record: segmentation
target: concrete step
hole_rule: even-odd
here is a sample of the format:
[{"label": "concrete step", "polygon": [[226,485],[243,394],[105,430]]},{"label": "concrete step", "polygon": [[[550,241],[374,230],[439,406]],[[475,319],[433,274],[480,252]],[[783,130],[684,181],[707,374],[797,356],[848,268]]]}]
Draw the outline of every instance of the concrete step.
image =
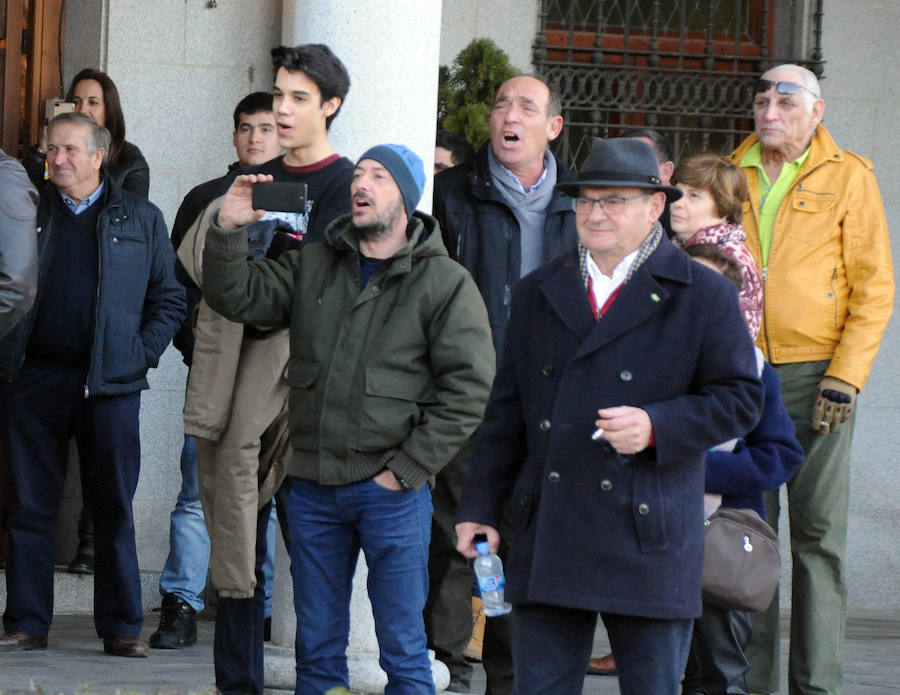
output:
[{"label": "concrete step", "polygon": [[[67,573],[65,566],[55,567],[54,615],[71,615],[92,614],[93,610],[94,590],[94,580],[92,575],[79,575]],[[158,589],[160,572],[140,571],[141,581],[142,603],[144,611],[148,612],[159,606],[161,601]],[[6,600],[6,577],[4,571],[0,571],[0,600],[5,607]]]}]

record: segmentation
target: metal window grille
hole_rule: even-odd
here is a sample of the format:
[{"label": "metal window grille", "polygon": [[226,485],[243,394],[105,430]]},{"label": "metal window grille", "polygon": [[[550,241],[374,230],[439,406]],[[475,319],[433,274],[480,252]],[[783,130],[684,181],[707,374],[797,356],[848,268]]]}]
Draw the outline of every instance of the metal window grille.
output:
[{"label": "metal window grille", "polygon": [[[769,66],[788,62],[804,65],[821,77],[823,69],[822,36],[823,0],[802,3],[771,0],[541,0],[538,34],[532,49],[537,72],[560,87],[566,127],[553,146],[559,157],[577,167],[586,157],[595,138],[617,137],[636,127],[652,127],[671,141],[676,160],[692,153],[711,150],[729,153],[753,127],[751,112],[754,82]],[[781,40],[786,22],[788,31],[810,37],[808,55],[791,54],[790,48],[780,57],[772,46],[798,44],[797,40]]]}]

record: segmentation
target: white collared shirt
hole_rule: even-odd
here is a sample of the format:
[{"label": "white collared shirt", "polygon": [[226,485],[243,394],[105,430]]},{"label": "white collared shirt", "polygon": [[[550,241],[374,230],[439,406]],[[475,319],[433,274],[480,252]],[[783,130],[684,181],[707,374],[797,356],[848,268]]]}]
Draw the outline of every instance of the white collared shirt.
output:
[{"label": "white collared shirt", "polygon": [[602,308],[616,289],[624,282],[639,250],[635,250],[624,257],[614,269],[611,277],[604,274],[597,265],[588,251],[587,255],[586,264],[587,271],[591,279],[591,285],[597,309]]}]

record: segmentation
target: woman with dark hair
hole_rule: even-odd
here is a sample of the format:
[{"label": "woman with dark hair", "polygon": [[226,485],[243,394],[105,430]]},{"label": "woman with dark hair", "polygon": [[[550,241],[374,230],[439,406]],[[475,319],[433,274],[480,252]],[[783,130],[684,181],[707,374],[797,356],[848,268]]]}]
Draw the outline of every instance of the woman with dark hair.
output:
[{"label": "woman with dark hair", "polygon": [[[80,71],[74,78],[66,95],[66,101],[74,103],[76,112],[89,116],[111,132],[111,145],[105,161],[106,170],[115,185],[147,199],[149,191],[149,166],[138,147],[125,140],[125,123],[117,88],[109,76],[103,72],[88,68]],[[43,142],[32,146],[26,154],[23,163],[32,181],[37,185],[47,177],[45,164],[46,149]]]}]

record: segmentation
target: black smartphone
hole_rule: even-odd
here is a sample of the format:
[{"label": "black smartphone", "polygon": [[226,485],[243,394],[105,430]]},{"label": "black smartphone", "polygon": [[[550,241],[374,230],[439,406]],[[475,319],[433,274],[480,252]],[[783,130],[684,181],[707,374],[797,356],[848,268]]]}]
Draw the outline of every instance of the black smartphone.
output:
[{"label": "black smartphone", "polygon": [[254,184],[252,192],[252,206],[254,210],[262,210],[276,212],[306,212],[307,192],[308,188],[306,183],[275,181]]}]

